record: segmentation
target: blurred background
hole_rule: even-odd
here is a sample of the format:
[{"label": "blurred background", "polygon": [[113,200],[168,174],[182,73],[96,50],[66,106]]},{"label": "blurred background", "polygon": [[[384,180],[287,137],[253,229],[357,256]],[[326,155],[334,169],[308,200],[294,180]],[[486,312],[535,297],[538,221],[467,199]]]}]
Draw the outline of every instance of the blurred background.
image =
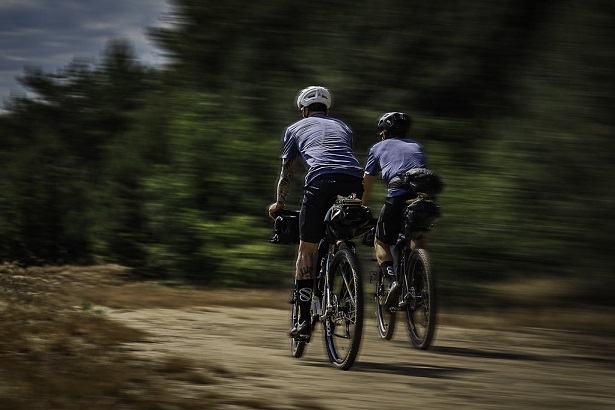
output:
[{"label": "blurred background", "polygon": [[[443,177],[446,187],[439,200],[444,215],[428,237],[443,304],[498,307],[547,301],[554,306],[611,306],[615,283],[612,258],[615,204],[614,123],[615,12],[608,0],[569,1],[402,1],[309,1],[309,7],[284,0],[262,2],[171,0],[171,12],[164,15],[164,27],[151,27],[148,34],[169,63],[154,68],[138,60],[129,41],[112,38],[96,63],[67,62],[63,69],[52,72],[27,67],[19,80],[30,94],[8,98],[0,122],[0,260],[32,265],[115,263],[130,267],[142,277],[217,287],[286,287],[292,279],[295,247],[270,244],[271,226],[265,210],[275,198],[283,128],[300,118],[294,100],[299,90],[309,85],[326,85],[333,93],[332,115],[347,122],[355,132],[356,153],[362,162],[377,139],[375,124],[382,112],[403,111],[414,117],[413,137],[425,146],[431,168]],[[381,182],[369,206],[378,213],[385,191]],[[366,272],[374,268],[370,247],[361,247]],[[299,208],[302,176],[297,175],[291,198]]]}]

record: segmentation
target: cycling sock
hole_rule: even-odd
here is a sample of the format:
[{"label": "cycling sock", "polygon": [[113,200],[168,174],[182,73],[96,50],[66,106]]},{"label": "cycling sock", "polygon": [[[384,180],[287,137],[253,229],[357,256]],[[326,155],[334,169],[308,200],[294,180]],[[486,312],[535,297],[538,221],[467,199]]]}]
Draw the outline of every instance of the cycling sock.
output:
[{"label": "cycling sock", "polygon": [[300,311],[299,322],[302,322],[306,320],[310,320],[310,312],[312,295],[314,280],[312,279],[307,279],[305,280],[297,280],[296,283],[297,295],[299,302],[299,309]]},{"label": "cycling sock", "polygon": [[386,276],[386,277],[391,283],[396,280],[396,277],[394,269],[393,262],[391,261],[385,261],[379,266],[382,271]]}]

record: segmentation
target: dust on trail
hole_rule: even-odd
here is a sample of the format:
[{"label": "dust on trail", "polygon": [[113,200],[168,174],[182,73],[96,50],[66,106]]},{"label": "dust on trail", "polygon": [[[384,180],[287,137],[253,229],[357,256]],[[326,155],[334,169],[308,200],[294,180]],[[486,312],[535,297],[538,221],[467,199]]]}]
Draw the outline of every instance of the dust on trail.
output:
[{"label": "dust on trail", "polygon": [[587,336],[568,332],[524,328],[508,331],[447,326],[439,326],[434,346],[427,352],[411,348],[401,322],[392,341],[379,340],[371,313],[368,309],[361,352],[353,368],[346,372],[335,369],[328,363],[322,340],[322,330],[318,327],[302,359],[290,357],[288,333],[288,312],[279,309],[206,306],[163,309],[110,310],[107,317],[148,333],[147,341],[124,345],[133,355],[145,361],[166,362],[170,368],[176,360],[183,369],[188,365],[196,371],[206,369],[214,380],[210,383],[193,383],[189,380],[174,381],[173,393],[187,397],[219,397],[216,408],[311,409],[401,409],[418,408],[441,409],[458,408],[479,409],[509,408],[520,409],[615,409],[615,363],[611,338],[591,337],[591,345]]},{"label": "dust on trail", "polygon": [[[573,305],[566,311],[551,308],[499,313],[451,316],[442,314],[433,349],[420,352],[409,345],[402,322],[391,342],[378,339],[369,302],[361,353],[350,372],[335,370],[327,361],[322,341],[322,331],[319,326],[302,360],[290,357],[287,292],[183,289],[134,280],[127,269],[117,266],[22,267],[12,264],[1,264],[0,277],[0,409],[116,410],[235,409],[453,409],[615,409],[615,350],[612,309]],[[547,330],[543,327],[574,329],[578,332]],[[537,328],[518,326],[530,323]],[[531,301],[542,300],[532,294]],[[612,335],[599,337],[596,332]]]}]

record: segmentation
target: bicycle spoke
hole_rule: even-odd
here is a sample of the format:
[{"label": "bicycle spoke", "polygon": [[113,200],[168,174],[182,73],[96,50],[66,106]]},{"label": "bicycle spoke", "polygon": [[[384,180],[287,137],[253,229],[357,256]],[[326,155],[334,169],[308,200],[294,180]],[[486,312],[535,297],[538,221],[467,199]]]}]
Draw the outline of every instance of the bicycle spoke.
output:
[{"label": "bicycle spoke", "polygon": [[[341,274],[342,277],[344,282],[345,288],[350,298],[352,303],[355,304],[355,301],[353,295],[353,291],[351,285],[351,284],[348,280],[348,270],[352,268],[349,267],[351,266],[345,265],[343,270]],[[350,271],[350,275],[352,275],[352,271]]]},{"label": "bicycle spoke", "polygon": [[363,307],[362,296],[362,285],[359,274],[358,262],[355,255],[347,250],[340,250],[335,256],[331,265],[330,279],[329,283],[330,289],[334,296],[332,300],[332,314],[325,324],[325,341],[330,361],[338,368],[346,370],[352,365],[358,353],[362,329],[362,311]]},{"label": "bicycle spoke", "polygon": [[410,290],[410,297],[406,308],[408,329],[411,342],[417,349],[426,349],[430,346],[434,336],[436,315],[435,310],[435,292],[433,279],[429,260],[426,250],[420,249],[412,253],[407,274],[407,280],[412,287]]}]

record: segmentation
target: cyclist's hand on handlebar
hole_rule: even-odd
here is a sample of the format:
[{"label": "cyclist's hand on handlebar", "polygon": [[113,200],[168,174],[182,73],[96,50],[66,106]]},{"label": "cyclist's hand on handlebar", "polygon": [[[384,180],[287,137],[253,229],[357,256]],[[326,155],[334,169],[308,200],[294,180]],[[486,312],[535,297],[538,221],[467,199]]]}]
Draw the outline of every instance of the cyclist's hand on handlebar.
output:
[{"label": "cyclist's hand on handlebar", "polygon": [[284,204],[280,203],[281,202],[278,202],[271,204],[268,209],[268,214],[271,219],[275,219],[276,217],[277,212],[284,208]]}]

